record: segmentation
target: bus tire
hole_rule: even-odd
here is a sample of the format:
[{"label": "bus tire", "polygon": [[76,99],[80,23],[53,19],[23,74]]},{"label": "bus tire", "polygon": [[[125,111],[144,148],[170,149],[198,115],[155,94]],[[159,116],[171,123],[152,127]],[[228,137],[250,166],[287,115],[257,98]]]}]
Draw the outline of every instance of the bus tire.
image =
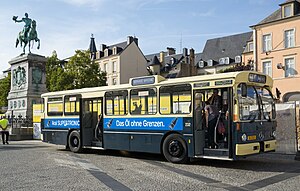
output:
[{"label": "bus tire", "polygon": [[72,131],[69,136],[68,140],[68,144],[71,151],[75,153],[78,153],[82,151],[82,147],[81,142],[80,135],[78,131]]},{"label": "bus tire", "polygon": [[187,163],[188,161],[187,150],[187,146],[185,141],[182,135],[178,134],[171,134],[167,136],[163,143],[163,149],[162,147],[163,153],[163,154],[168,161],[174,163]]}]

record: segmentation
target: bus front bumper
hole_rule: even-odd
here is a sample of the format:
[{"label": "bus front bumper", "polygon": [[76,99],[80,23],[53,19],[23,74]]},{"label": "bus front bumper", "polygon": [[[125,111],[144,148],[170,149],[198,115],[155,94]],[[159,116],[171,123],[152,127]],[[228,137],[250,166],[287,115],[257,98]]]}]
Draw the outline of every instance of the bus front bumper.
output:
[{"label": "bus front bumper", "polygon": [[264,152],[275,151],[276,147],[276,140],[272,140],[268,141],[264,141]]},{"label": "bus front bumper", "polygon": [[[276,140],[272,140],[268,141],[264,141],[263,144],[260,144],[259,142],[244,144],[236,144],[236,156],[240,156],[256,154],[260,153],[261,151],[264,152],[275,151],[276,145]],[[263,146],[263,148],[260,147]]]}]

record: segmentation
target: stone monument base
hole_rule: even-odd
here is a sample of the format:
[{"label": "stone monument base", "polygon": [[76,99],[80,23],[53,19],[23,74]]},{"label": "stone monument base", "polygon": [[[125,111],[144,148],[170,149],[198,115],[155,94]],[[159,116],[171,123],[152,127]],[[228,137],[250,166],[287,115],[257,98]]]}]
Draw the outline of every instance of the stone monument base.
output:
[{"label": "stone monument base", "polygon": [[27,127],[29,128],[25,127],[24,128],[20,127],[22,128],[12,128],[11,131],[9,138],[10,141],[14,141],[27,140],[32,140],[33,138],[33,127]]},{"label": "stone monument base", "polygon": [[46,85],[46,76],[45,69],[47,60],[45,56],[34,54],[29,53],[13,58],[9,63],[11,66],[11,88],[7,98],[8,100],[8,108],[6,114],[10,121],[12,126],[10,135],[10,140],[33,140],[33,129],[32,125],[33,113],[33,104],[42,104],[41,94],[47,92]]}]

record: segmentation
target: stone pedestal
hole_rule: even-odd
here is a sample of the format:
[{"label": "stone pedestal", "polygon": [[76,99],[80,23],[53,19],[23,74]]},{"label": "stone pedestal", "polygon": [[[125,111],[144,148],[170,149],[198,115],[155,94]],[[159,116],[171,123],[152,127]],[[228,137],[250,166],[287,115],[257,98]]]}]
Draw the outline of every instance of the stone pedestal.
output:
[{"label": "stone pedestal", "polygon": [[12,59],[9,63],[11,66],[11,89],[8,96],[8,108],[6,116],[12,117],[12,113],[15,118],[26,118],[32,119],[32,105],[35,103],[42,103],[41,94],[47,92],[46,85],[46,73],[45,75],[46,61],[47,60],[44,56],[33,54],[26,54]]}]

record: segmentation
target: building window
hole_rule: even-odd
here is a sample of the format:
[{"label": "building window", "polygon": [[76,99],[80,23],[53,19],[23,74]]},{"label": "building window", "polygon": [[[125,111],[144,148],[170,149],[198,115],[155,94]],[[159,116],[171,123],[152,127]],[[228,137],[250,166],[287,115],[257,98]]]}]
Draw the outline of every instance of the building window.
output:
[{"label": "building window", "polygon": [[105,57],[109,56],[109,49],[105,49],[104,51],[104,55]]},{"label": "building window", "polygon": [[292,16],[292,5],[286,5],[285,7],[284,5],[283,12],[284,10],[283,16],[284,18]]},{"label": "building window", "polygon": [[117,62],[115,61],[113,61],[113,73],[116,73],[117,69]]},{"label": "building window", "polygon": [[266,34],[268,35],[263,35],[263,52],[267,52],[272,50],[272,43],[271,34]]},{"label": "building window", "polygon": [[263,69],[263,73],[267,75],[272,76],[272,65],[271,61],[265,61],[262,63]]},{"label": "building window", "polygon": [[104,65],[104,72],[108,73],[108,64],[106,62]]},{"label": "building window", "polygon": [[285,44],[285,48],[287,48],[294,47],[295,45],[295,30],[293,29],[289,30],[288,30],[284,32]]},{"label": "building window", "polygon": [[114,55],[117,54],[117,47],[113,47],[113,53]]},{"label": "building window", "polygon": [[296,72],[295,71],[295,59],[293,58],[286,58],[285,61],[285,77],[289,77],[294,76]]},{"label": "building window", "polygon": [[117,79],[115,78],[113,78],[112,84],[115,85],[117,84]]},{"label": "building window", "polygon": [[253,51],[254,48],[253,43],[254,42],[249,42],[248,45],[248,50],[249,52]]}]

